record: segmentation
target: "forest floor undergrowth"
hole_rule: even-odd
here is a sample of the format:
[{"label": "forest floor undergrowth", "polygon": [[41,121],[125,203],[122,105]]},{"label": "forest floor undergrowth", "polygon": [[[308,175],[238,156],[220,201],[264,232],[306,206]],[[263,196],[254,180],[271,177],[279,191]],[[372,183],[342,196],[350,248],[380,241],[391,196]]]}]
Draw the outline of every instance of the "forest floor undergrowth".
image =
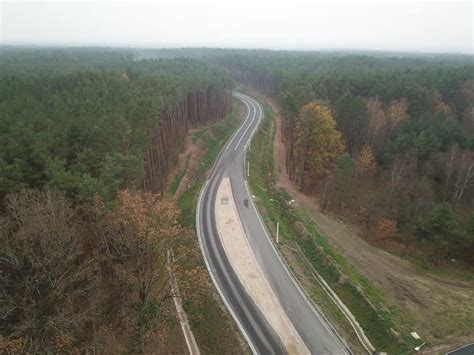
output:
[{"label": "forest floor undergrowth", "polygon": [[443,353],[457,346],[468,343],[474,339],[474,277],[471,273],[453,269],[445,269],[423,263],[417,263],[384,250],[378,246],[370,244],[365,238],[363,230],[337,215],[320,212],[318,198],[304,195],[290,182],[285,165],[286,152],[281,132],[281,119],[278,106],[271,100],[262,96],[258,96],[272,108],[275,121],[275,137],[273,143],[273,156],[276,179],[275,186],[285,191],[295,200],[294,207],[303,210],[315,223],[319,232],[326,237],[331,247],[344,258],[349,266],[348,270],[355,269],[355,273],[349,275],[363,286],[364,282],[358,275],[372,282],[376,289],[380,290],[386,300],[400,310],[405,330],[416,331],[430,346],[425,349],[426,353]]}]

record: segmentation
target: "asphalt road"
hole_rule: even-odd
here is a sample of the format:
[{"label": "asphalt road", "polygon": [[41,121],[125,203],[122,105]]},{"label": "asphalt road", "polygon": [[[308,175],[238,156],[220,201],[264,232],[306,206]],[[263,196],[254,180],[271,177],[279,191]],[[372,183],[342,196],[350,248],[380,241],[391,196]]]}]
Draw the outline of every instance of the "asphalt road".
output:
[{"label": "asphalt road", "polygon": [[244,289],[228,260],[219,238],[216,225],[215,214],[216,193],[223,176],[229,176],[237,209],[246,235],[260,265],[272,288],[296,329],[312,354],[345,354],[350,353],[336,337],[314,308],[309,303],[280,259],[261,222],[254,204],[250,197],[246,184],[245,152],[252,136],[263,118],[263,112],[259,103],[254,98],[235,92],[235,96],[243,102],[247,108],[246,119],[223,149],[200,195],[197,210],[197,225],[200,242],[208,269],[223,299],[247,340],[254,353],[265,354],[284,354],[285,350],[278,336],[271,326]]},{"label": "asphalt road", "polygon": [[447,353],[447,355],[474,355],[474,343],[472,343],[467,345],[466,345],[457,349]]}]

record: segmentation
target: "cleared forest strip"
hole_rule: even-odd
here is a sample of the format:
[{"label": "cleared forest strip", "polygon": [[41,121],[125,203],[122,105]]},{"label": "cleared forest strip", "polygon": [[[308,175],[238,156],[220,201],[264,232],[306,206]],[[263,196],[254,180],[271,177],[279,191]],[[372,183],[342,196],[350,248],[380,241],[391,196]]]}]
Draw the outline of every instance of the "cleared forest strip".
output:
[{"label": "cleared forest strip", "polygon": [[[318,231],[326,237],[329,244],[339,256],[336,261],[346,274],[358,284],[373,303],[378,306],[387,305],[396,323],[401,323],[406,330],[417,330],[423,338],[433,345],[425,350],[447,351],[455,346],[473,339],[473,335],[463,335],[472,327],[473,303],[469,301],[474,296],[472,282],[466,274],[452,275],[450,269],[442,272],[421,268],[411,260],[387,252],[367,242],[362,236],[363,232],[353,225],[342,220],[338,216],[320,212],[317,199],[303,194],[292,185],[286,173],[285,162],[286,156],[282,136],[279,107],[271,100],[262,96],[262,100],[267,100],[275,113],[276,130],[274,144],[274,160],[277,177],[276,186],[283,188],[297,201],[293,205],[300,207],[317,226]],[[396,305],[399,310],[398,312],[389,304]],[[436,289],[436,294],[430,291]],[[414,341],[409,336],[408,341]]]},{"label": "cleared forest strip", "polygon": [[[258,197],[257,202],[271,231],[278,217],[277,206],[267,201],[271,198],[279,201],[282,207],[280,217],[280,235],[283,242],[288,244],[294,249],[299,246],[304,252],[306,257],[330,285],[355,316],[378,351],[403,352],[412,346],[405,343],[398,343],[411,340],[399,338],[391,330],[393,320],[390,313],[379,312],[370,303],[341,271],[334,262],[332,255],[334,251],[328,252],[328,247],[306,217],[302,216],[302,211],[288,206],[288,202],[292,199],[286,192],[274,186],[275,177],[273,173],[273,148],[274,128],[270,117],[263,124],[259,133],[255,139],[249,154],[250,164],[254,166],[254,174],[250,178],[250,185],[253,192]],[[334,309],[335,305],[329,306],[330,315],[326,308],[328,296],[321,286],[314,282],[308,282],[308,277],[312,278],[305,265],[301,263],[300,257],[292,256],[289,248],[280,248],[282,252],[288,259],[292,268],[301,270],[298,276],[304,285],[309,287],[309,292],[312,296],[317,294],[316,303],[324,304],[324,313],[338,323],[343,328],[343,332],[347,335],[352,332],[355,342],[360,344],[351,327],[347,328],[347,321],[339,309]],[[303,226],[305,232],[302,236],[301,228],[297,228],[298,224]],[[271,110],[267,107],[266,116],[271,116]]]}]

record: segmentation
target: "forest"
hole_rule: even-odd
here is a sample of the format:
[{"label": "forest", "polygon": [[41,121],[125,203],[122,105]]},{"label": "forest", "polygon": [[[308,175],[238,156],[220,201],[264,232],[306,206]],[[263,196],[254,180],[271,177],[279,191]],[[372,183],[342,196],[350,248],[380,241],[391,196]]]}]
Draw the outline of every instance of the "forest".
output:
[{"label": "forest", "polygon": [[[37,71],[30,60],[31,56],[20,54],[19,60],[11,61],[10,56],[2,56],[0,92],[1,107],[0,111],[1,145],[0,166],[0,200],[7,193],[26,187],[38,188],[47,185],[63,191],[78,201],[83,201],[92,198],[96,193],[103,197],[113,198],[119,190],[127,186],[135,186],[145,180],[159,191],[167,171],[165,166],[157,174],[153,169],[153,163],[165,158],[168,166],[174,157],[175,147],[157,137],[149,138],[149,132],[163,132],[163,139],[169,136],[176,145],[183,140],[188,128],[209,120],[223,117],[230,112],[229,82],[205,64],[186,59],[176,60],[127,61],[124,54],[96,54],[95,58],[87,50],[83,57],[71,62],[65,53],[57,59],[54,53],[50,55],[63,64],[57,67],[49,62],[48,54],[40,52],[40,57],[36,61]],[[178,119],[172,131],[169,125],[170,115]],[[80,62],[82,67],[89,63],[89,69],[76,69],[76,61]],[[111,70],[102,69],[110,61]],[[145,151],[148,156],[144,165]],[[150,182],[151,174],[156,181]],[[117,65],[122,60],[122,69]]]},{"label": "forest", "polygon": [[[286,169],[292,183],[304,193],[318,198],[320,210],[341,216],[362,227],[371,243],[388,250],[423,258],[437,266],[458,261],[472,268],[474,251],[474,65],[470,56],[379,53],[305,52],[190,48],[153,50],[113,48],[26,48],[5,46],[0,48],[0,265],[0,315],[0,352],[145,352],[150,342],[149,335],[170,296],[166,266],[168,250],[186,251],[193,236],[194,210],[186,211],[186,223],[182,223],[182,209],[164,197],[167,177],[174,167],[190,130],[220,121],[230,114],[232,81],[245,84],[274,99],[282,109],[282,135],[286,151]],[[188,286],[183,292],[195,297],[204,282]],[[201,292],[205,311],[212,293]],[[217,155],[220,141],[209,141]],[[185,203],[193,206],[192,196]],[[185,270],[192,277],[196,270]]]},{"label": "forest", "polygon": [[178,240],[190,238],[191,231],[177,222],[181,212],[175,203],[162,198],[164,182],[184,144],[188,130],[223,119],[231,112],[230,79],[205,63],[190,59],[135,60],[131,50],[94,48],[50,49],[2,47],[0,55],[0,287],[0,353],[39,353],[116,351],[145,352],[148,334],[161,311],[161,306],[170,296],[166,253],[176,247]]},{"label": "forest", "polygon": [[306,193],[319,196],[321,209],[346,216],[363,227],[375,242],[383,246],[397,245],[427,251],[428,260],[437,263],[456,258],[473,264],[474,242],[474,212],[472,203],[474,195],[474,65],[471,56],[455,55],[431,55],[372,53],[355,54],[351,53],[244,51],[223,50],[209,57],[208,61],[226,70],[237,81],[245,83],[276,99],[283,109],[283,134],[287,152],[287,169],[293,183]]}]

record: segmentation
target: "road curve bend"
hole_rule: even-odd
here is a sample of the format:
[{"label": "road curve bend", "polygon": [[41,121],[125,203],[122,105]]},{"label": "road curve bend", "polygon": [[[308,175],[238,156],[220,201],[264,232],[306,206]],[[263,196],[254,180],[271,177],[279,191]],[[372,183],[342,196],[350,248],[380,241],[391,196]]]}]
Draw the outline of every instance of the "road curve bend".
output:
[{"label": "road curve bend", "polygon": [[250,196],[246,180],[245,154],[252,137],[263,118],[263,111],[261,106],[254,98],[234,91],[234,96],[243,102],[247,109],[245,120],[223,148],[201,191],[196,212],[197,230],[200,244],[209,273],[224,302],[234,318],[252,350],[256,354],[283,354],[287,352],[275,330],[244,288],[228,259],[219,237],[215,212],[217,191],[223,178],[229,176],[236,207],[246,236],[259,265],[282,306],[287,316],[312,354],[349,354],[350,350],[342,343],[308,300],[297,282],[292,276],[276,250],[261,220],[257,210]]}]

